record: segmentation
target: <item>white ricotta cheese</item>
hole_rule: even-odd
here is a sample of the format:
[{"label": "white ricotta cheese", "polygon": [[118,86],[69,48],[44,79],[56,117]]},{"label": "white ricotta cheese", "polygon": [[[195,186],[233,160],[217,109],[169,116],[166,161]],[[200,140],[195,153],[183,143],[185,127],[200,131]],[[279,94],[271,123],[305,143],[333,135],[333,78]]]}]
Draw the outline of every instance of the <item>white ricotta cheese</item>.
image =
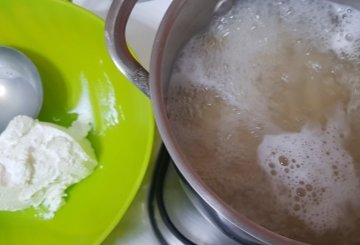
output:
[{"label": "white ricotta cheese", "polygon": [[26,116],[17,116],[11,121],[6,129],[0,136],[0,210],[15,211],[32,207],[47,210],[39,215],[45,218],[52,218],[57,210],[64,204],[65,190],[70,186],[80,181],[91,174],[97,164],[94,152],[89,142],[85,137],[88,133],[89,127],[81,128],[78,123],[69,129],[52,124],[38,121]]}]

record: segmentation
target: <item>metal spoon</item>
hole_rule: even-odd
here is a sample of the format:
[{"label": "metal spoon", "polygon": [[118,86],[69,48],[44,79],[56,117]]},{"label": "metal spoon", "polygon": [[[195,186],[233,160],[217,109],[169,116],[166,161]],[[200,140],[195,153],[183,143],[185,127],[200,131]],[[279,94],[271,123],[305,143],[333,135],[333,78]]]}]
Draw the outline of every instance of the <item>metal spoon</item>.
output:
[{"label": "metal spoon", "polygon": [[2,46],[0,46],[0,133],[4,130],[10,121],[17,115],[26,115],[35,118],[37,117],[40,111],[43,99],[43,90],[40,76],[38,70],[29,58],[19,51],[13,48]]}]

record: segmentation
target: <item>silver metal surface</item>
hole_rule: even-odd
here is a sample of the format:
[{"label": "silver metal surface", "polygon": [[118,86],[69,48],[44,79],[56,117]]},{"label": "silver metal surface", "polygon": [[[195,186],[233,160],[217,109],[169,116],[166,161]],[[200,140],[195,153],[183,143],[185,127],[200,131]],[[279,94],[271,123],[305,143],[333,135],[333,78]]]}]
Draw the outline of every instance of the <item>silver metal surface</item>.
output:
[{"label": "silver metal surface", "polygon": [[[166,209],[171,220],[180,232],[196,244],[219,245],[217,244],[238,245],[238,243],[228,237],[213,223],[207,218],[207,216],[200,213],[190,200],[184,190],[178,175],[172,164],[171,164],[167,173],[164,186],[164,200]],[[166,237],[168,243],[173,245],[180,244],[178,240],[163,226],[162,230]]]},{"label": "silver metal surface", "polygon": [[43,91],[40,76],[35,66],[29,58],[19,51],[13,48],[2,46],[0,46],[0,132],[2,132],[13,118],[18,115],[25,115],[36,118],[41,108],[43,97]]},{"label": "silver metal surface", "polygon": [[110,8],[106,21],[105,32],[105,36],[108,49],[111,57],[115,64],[122,73],[131,81],[145,94],[149,97],[149,84],[148,80],[149,74],[139,62],[134,58],[129,49],[127,44],[125,35],[126,25],[131,12],[133,8],[137,1],[135,0],[114,0]]},{"label": "silver metal surface", "polygon": [[[176,139],[170,128],[166,108],[166,97],[168,84],[172,66],[178,52],[193,35],[198,32],[209,22],[216,12],[226,11],[229,3],[221,0],[173,0],[162,21],[156,36],[152,52],[152,56],[150,66],[150,92],[155,114],[157,125],[161,136],[169,152],[177,167],[185,179],[198,196],[200,196],[216,213],[222,225],[226,227],[234,234],[242,238],[267,244],[304,244],[286,238],[267,230],[251,221],[241,214],[232,209],[228,204],[223,202],[212,190],[207,187],[195,171],[190,163],[180,149]],[[109,50],[115,62],[121,71],[125,74],[138,86],[144,91],[146,91],[143,86],[148,75],[139,64],[137,64],[127,50],[123,35],[126,24],[126,20],[136,0],[120,1],[115,0],[107,20],[106,33],[108,42]],[[360,8],[360,2],[357,0],[335,0],[334,2],[346,4],[355,8]],[[201,210],[201,205],[190,194],[193,204]],[[139,73],[141,82],[139,86],[139,84]]]}]

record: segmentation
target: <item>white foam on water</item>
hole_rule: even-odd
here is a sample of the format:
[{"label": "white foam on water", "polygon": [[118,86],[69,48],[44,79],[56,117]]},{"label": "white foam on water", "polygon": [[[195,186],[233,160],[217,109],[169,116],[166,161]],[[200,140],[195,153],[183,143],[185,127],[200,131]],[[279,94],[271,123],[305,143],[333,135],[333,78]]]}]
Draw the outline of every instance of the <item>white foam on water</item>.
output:
[{"label": "white foam on water", "polygon": [[[276,132],[280,130],[272,123],[271,116],[268,110],[267,100],[270,96],[268,91],[273,91],[274,81],[267,79],[274,71],[274,67],[281,61],[276,60],[277,54],[284,54],[284,47],[296,39],[296,44],[293,48],[295,52],[306,52],[310,55],[312,51],[312,46],[323,52],[333,52],[343,59],[360,59],[360,28],[360,12],[348,7],[327,1],[298,0],[268,1],[256,0],[252,1],[238,1],[230,12],[214,21],[206,32],[191,40],[182,51],[181,58],[177,61],[175,71],[172,78],[172,86],[180,85],[185,87],[190,84],[217,91],[229,104],[238,108],[253,123],[251,119],[257,117],[256,122],[268,121],[268,129]],[[276,82],[286,84],[291,78],[302,75],[300,70],[293,69],[289,74],[284,73]],[[305,61],[316,71],[322,69],[321,62],[309,59]],[[351,78],[341,81],[344,83],[350,83]],[[307,44],[311,44],[308,50],[303,50]],[[301,65],[301,63],[292,65]]]},{"label": "white foam on water", "polygon": [[258,157],[260,165],[272,180],[273,187],[278,198],[281,204],[286,208],[289,213],[297,217],[303,221],[314,230],[320,233],[338,228],[338,226],[343,224],[340,220],[347,216],[346,209],[349,205],[360,206],[360,189],[359,180],[354,168],[353,160],[349,153],[344,149],[344,140],[349,136],[349,129],[345,117],[344,111],[338,109],[328,123],[325,130],[322,130],[320,125],[306,125],[299,133],[287,133],[276,135],[266,135],[263,140],[258,149]]},{"label": "white foam on water", "polygon": [[[191,40],[182,51],[175,65],[170,84],[170,99],[179,88],[186,89],[212,90],[231,107],[236,108],[237,115],[218,113],[222,118],[213,118],[215,127],[208,129],[214,131],[230,126],[226,122],[231,122],[232,127],[239,116],[249,131],[256,131],[257,125],[262,125],[260,135],[265,135],[258,149],[258,163],[273,181],[273,188],[283,207],[292,215],[306,223],[308,227],[319,233],[342,227],[348,203],[360,206],[359,182],[354,166],[353,158],[343,145],[350,132],[350,123],[360,110],[360,74],[357,66],[360,62],[360,12],[352,8],[327,1],[317,0],[266,0],[235,1],[235,6],[224,16],[214,20],[208,29]],[[340,101],[342,106],[335,106],[331,115],[325,105],[322,112],[326,117],[325,129],[317,122],[304,122],[301,131],[286,131],[274,118],[274,111],[269,107],[273,105],[274,95],[278,96],[277,101],[285,100],[291,86],[297,86],[307,79],[304,90],[299,89],[299,93],[310,94],[314,92],[313,103],[306,104],[308,97],[303,97],[301,106],[318,107],[322,110],[321,103],[331,101],[331,96],[324,101],[315,93],[313,88],[323,88],[329,79],[332,87],[341,87],[338,91],[349,92],[349,101]],[[235,152],[244,141],[225,147]],[[194,132],[183,130],[183,137],[191,139]],[[170,103],[184,103],[183,108],[194,108],[179,99]],[[226,137],[219,134],[216,142],[227,142]],[[282,114],[291,113],[299,109],[291,107]],[[202,120],[201,107],[195,112]],[[225,183],[235,187],[235,183]],[[231,158],[224,154],[224,159]],[[234,154],[234,160],[239,156]],[[216,151],[221,147],[215,146]],[[349,62],[355,65],[350,67]],[[319,86],[312,85],[318,82]],[[199,125],[206,124],[200,121]]]}]

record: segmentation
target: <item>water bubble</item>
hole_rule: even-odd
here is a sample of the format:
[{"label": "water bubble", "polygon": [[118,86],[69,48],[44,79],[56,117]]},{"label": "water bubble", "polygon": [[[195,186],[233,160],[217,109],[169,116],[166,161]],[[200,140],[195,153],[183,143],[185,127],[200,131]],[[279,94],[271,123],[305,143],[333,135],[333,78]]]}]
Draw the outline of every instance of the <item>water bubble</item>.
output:
[{"label": "water bubble", "polygon": [[228,31],[224,33],[223,36],[224,37],[226,37],[231,33]]},{"label": "water bubble", "polygon": [[289,8],[286,12],[286,15],[291,15],[293,13],[294,9],[293,8]]},{"label": "water bubble", "polygon": [[280,156],[279,159],[279,163],[283,166],[288,166],[289,165],[289,161],[287,157],[283,156]]},{"label": "water bubble", "polygon": [[224,29],[224,25],[220,24],[217,26],[217,29],[221,31],[222,30]]},{"label": "water bubble", "polygon": [[354,39],[353,35],[349,33],[345,35],[345,39],[350,42],[352,42]]},{"label": "water bubble", "polygon": [[285,74],[282,74],[281,77],[281,81],[284,81],[282,82],[288,83],[289,81],[289,76]]},{"label": "water bubble", "polygon": [[313,190],[313,186],[311,184],[307,184],[305,187],[307,191],[311,192]]},{"label": "water bubble", "polygon": [[299,204],[295,204],[293,207],[294,212],[295,211],[299,211],[301,208]]},{"label": "water bubble", "polygon": [[231,0],[220,0],[215,7],[214,12],[216,14],[220,16],[221,15],[223,15],[231,9],[233,5],[233,1]]},{"label": "water bubble", "polygon": [[297,196],[302,197],[306,196],[306,190],[303,188],[300,187],[296,189],[296,192]]},{"label": "water bubble", "polygon": [[315,62],[311,63],[311,66],[314,71],[319,72],[322,68],[322,66],[318,63]]}]

